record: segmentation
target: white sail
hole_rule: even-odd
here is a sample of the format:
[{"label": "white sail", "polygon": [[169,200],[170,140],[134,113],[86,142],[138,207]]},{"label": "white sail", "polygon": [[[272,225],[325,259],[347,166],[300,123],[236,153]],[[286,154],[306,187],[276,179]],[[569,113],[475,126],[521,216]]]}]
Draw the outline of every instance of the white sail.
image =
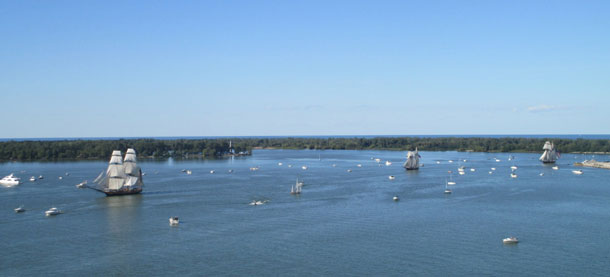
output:
[{"label": "white sail", "polygon": [[407,154],[407,160],[404,164],[403,167],[409,170],[418,169],[419,167],[419,160],[420,156],[418,153],[417,147],[416,149],[413,153],[413,151],[409,151]]},{"label": "white sail", "polygon": [[140,170],[136,162],[136,153],[134,149],[130,148],[129,148],[126,153],[124,161],[124,165],[125,173],[126,175],[138,177],[140,173]]},{"label": "white sail", "polygon": [[553,163],[560,157],[557,153],[553,143],[549,141],[546,141],[543,147],[544,152],[539,159],[541,161],[545,163]]}]

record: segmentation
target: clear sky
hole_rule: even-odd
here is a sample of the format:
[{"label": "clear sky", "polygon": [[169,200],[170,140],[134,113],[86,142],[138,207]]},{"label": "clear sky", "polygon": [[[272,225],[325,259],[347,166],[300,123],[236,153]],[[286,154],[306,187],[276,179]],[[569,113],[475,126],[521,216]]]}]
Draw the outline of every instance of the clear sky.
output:
[{"label": "clear sky", "polygon": [[246,136],[255,135],[537,134],[610,134],[610,1],[207,1],[18,1],[0,0],[0,137]]}]

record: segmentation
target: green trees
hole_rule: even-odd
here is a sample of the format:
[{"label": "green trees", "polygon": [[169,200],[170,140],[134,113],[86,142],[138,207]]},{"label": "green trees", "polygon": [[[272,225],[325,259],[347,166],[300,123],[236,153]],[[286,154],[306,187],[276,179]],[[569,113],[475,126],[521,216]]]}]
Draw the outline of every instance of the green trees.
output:
[{"label": "green trees", "polygon": [[576,152],[610,152],[610,140],[560,139],[506,138],[443,137],[431,138],[417,137],[333,138],[285,138],[245,138],[193,139],[162,140],[154,139],[85,140],[41,141],[12,141],[0,142],[0,161],[18,160],[19,161],[77,159],[108,159],[112,151],[116,149],[125,152],[127,148],[135,148],[139,157],[148,158],[161,158],[174,157],[191,158],[195,157],[212,158],[218,158],[229,154],[229,141],[231,141],[235,153],[244,152],[251,153],[252,148],[315,149],[335,149],[358,150],[374,149],[397,150],[403,151],[418,148],[425,151],[456,151],[499,152],[541,152],[545,141],[552,140],[558,150],[563,153]]}]

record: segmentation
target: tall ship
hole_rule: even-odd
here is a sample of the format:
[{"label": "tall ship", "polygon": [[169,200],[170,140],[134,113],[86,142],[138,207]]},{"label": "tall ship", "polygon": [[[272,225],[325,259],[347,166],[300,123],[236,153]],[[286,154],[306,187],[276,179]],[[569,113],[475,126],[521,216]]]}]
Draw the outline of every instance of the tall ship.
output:
[{"label": "tall ship", "polygon": [[540,158],[538,159],[544,163],[555,163],[558,158],[559,158],[559,154],[556,150],[553,143],[549,141],[546,141],[543,147],[544,152]]},{"label": "tall ship", "polygon": [[124,159],[121,155],[121,151],[117,150],[113,151],[107,170],[99,175],[94,181],[97,187],[90,187],[93,189],[104,193],[108,196],[127,195],[140,193],[143,187],[142,172],[140,168],[137,164],[136,153],[134,149],[129,148],[126,153]]},{"label": "tall ship", "polygon": [[416,147],[415,151],[408,151],[407,156],[407,160],[404,164],[403,167],[407,170],[418,170],[419,168],[419,161],[420,155],[418,154],[418,150]]}]

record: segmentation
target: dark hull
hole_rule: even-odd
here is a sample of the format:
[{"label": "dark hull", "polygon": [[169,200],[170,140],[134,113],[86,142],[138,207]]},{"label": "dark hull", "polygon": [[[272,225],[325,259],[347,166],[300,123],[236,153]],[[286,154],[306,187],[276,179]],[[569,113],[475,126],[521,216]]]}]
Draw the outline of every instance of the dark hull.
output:
[{"label": "dark hull", "polygon": [[404,168],[407,170],[417,170],[420,168]]},{"label": "dark hull", "polygon": [[107,195],[105,196],[116,196],[127,195],[138,194],[142,192],[142,189],[140,188],[138,189],[127,190],[111,191],[101,191],[103,192]]},{"label": "dark hull", "polygon": [[546,164],[548,164],[546,163],[551,164],[557,162],[555,161],[541,161]]}]

